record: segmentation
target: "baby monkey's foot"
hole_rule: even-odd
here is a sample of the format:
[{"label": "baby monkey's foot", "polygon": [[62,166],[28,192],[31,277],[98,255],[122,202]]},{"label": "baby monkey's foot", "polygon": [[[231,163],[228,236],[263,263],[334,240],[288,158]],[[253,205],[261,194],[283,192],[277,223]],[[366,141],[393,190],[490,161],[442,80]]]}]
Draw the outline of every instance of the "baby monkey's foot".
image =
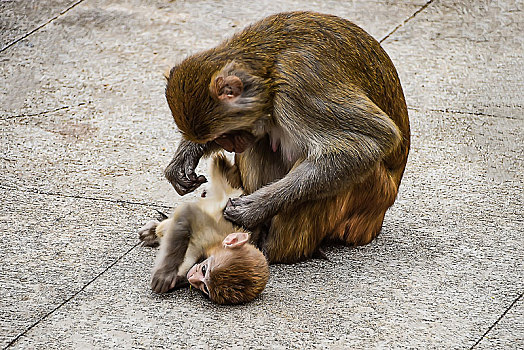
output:
[{"label": "baby monkey's foot", "polygon": [[155,220],[147,222],[142,228],[140,228],[138,232],[139,238],[143,243],[141,243],[145,246],[152,247],[156,247],[158,246],[160,242],[160,238],[156,235],[156,229],[159,223],[159,221]]}]

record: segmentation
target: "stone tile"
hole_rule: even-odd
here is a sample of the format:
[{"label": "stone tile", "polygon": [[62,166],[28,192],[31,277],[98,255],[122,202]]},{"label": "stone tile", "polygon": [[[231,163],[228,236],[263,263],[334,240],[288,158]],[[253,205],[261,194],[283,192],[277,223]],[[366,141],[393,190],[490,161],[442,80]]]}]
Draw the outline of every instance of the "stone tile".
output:
[{"label": "stone tile", "polygon": [[[489,125],[472,128],[477,118],[466,116],[459,120],[453,115],[435,112],[427,120],[414,111],[412,152],[399,199],[387,215],[382,234],[370,245],[359,248],[332,247],[327,250],[330,261],[311,261],[298,264],[272,266],[270,281],[262,296],[253,303],[237,307],[218,307],[203,299],[196,291],[182,290],[163,297],[151,294],[148,282],[153,260],[153,251],[138,247],[83,292],[33,329],[16,344],[20,347],[37,347],[50,342],[53,348],[73,347],[164,348],[175,346],[183,348],[315,348],[459,348],[472,346],[522,290],[520,273],[523,269],[522,214],[519,204],[524,199],[521,184],[522,174],[508,170],[499,178],[492,178],[482,162],[473,159],[485,153],[498,160],[508,157],[511,164],[520,165],[514,154],[504,154],[504,141],[493,136],[488,149],[449,147],[457,139],[456,134],[483,133]],[[513,120],[503,130],[515,133],[521,121]],[[474,139],[470,138],[469,145],[476,146]]]},{"label": "stone tile", "polygon": [[524,4],[520,1],[484,1],[470,2],[449,0],[434,2],[383,43],[385,48],[389,52],[399,71],[408,103],[412,107],[423,110],[432,109],[458,111],[477,113],[481,117],[485,114],[511,118],[524,119],[524,107],[521,89],[524,85],[524,37],[518,34],[524,30]]},{"label": "stone tile", "polygon": [[0,344],[3,348],[16,336],[72,296],[123,255],[137,243],[136,229],[149,217],[154,215],[154,209],[135,205],[110,203],[76,198],[42,195],[0,188],[2,203],[0,207],[0,229],[3,243],[0,248],[0,254],[3,262],[0,266],[0,283],[2,290],[0,309],[3,315],[0,321]]},{"label": "stone tile", "polygon": [[524,348],[524,316],[524,305],[521,299],[516,303],[493,329],[486,335],[475,349],[485,349],[487,350],[492,349],[519,349]]},{"label": "stone tile", "polygon": [[0,51],[14,41],[22,37],[38,27],[44,24],[74,4],[77,1],[55,0],[27,0],[21,1],[5,0],[0,2]]},{"label": "stone tile", "polygon": [[0,68],[0,116],[3,162],[3,183],[9,187],[84,196],[123,199],[139,202],[156,202],[170,207],[177,197],[161,173],[170,160],[179,139],[165,101],[163,71],[189,54],[213,46],[245,25],[270,13],[295,9],[307,9],[338,14],[352,19],[378,37],[383,36],[417,9],[424,2],[418,1],[387,5],[355,1],[342,3],[335,1],[304,3],[300,1],[257,1],[248,6],[225,2],[207,1],[191,2],[89,1],[81,4],[4,53]]}]

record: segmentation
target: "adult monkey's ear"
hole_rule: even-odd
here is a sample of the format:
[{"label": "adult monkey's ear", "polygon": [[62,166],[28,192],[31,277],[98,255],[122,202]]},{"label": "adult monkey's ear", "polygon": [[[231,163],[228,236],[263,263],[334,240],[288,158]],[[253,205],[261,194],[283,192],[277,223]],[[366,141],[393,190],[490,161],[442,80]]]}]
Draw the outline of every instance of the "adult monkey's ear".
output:
[{"label": "adult monkey's ear", "polygon": [[225,101],[229,102],[234,100],[241,95],[244,89],[244,85],[240,77],[234,74],[237,68],[235,62],[230,62],[221,70],[215,75],[214,75],[210,84],[210,90],[213,97],[219,100]]},{"label": "adult monkey's ear", "polygon": [[225,237],[223,241],[223,245],[227,248],[238,248],[242,246],[249,241],[249,234],[244,232],[234,232],[236,233],[232,233]]}]

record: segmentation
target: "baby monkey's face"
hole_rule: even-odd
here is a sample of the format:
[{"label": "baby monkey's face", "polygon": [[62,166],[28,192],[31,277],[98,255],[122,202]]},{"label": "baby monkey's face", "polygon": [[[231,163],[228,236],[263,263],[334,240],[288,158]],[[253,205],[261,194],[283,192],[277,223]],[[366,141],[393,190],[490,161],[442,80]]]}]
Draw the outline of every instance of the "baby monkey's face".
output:
[{"label": "baby monkey's face", "polygon": [[187,278],[190,284],[194,287],[202,291],[205,295],[209,297],[209,290],[207,284],[209,280],[210,271],[213,267],[214,256],[210,256],[205,260],[200,263],[195,264],[187,273]]},{"label": "baby monkey's face", "polygon": [[187,278],[190,284],[200,290],[214,302],[220,304],[237,304],[251,301],[262,292],[268,280],[269,274],[268,262],[260,250],[253,245],[248,243],[250,234],[243,232],[230,233],[223,241],[222,244],[214,247],[207,252],[208,258],[200,263],[193,266],[187,274]]},{"label": "baby monkey's face", "polygon": [[210,276],[215,268],[223,264],[226,265],[235,253],[236,250],[248,242],[249,238],[249,234],[242,232],[236,232],[228,235],[223,241],[221,246],[214,249],[209,257],[200,263],[195,264],[187,273],[187,279],[192,286],[202,291],[208,298],[210,294],[210,288],[209,284]]}]

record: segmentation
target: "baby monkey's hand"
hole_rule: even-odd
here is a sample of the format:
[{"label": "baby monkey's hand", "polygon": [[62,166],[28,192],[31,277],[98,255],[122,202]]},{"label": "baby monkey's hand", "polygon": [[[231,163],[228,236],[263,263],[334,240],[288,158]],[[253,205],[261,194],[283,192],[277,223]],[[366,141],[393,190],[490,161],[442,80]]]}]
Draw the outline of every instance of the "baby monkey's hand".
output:
[{"label": "baby monkey's hand", "polygon": [[176,267],[170,266],[166,264],[158,267],[154,270],[151,282],[151,286],[152,290],[156,293],[165,293],[171,290],[176,289],[187,286],[189,284],[185,276],[177,276],[178,270]]}]

